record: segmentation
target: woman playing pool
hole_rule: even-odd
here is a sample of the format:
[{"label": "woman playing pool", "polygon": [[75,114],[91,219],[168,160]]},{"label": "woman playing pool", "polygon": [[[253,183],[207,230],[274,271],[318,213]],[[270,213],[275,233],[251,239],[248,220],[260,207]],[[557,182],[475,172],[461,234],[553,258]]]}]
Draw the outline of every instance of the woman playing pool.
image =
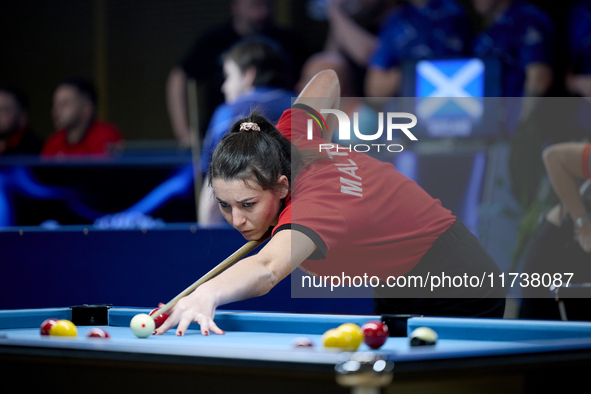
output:
[{"label": "woman playing pool", "polygon": [[[316,75],[301,92],[293,107],[285,112],[275,127],[264,118],[255,113],[235,123],[215,150],[209,170],[210,184],[223,217],[248,240],[259,240],[272,228],[272,238],[257,254],[243,259],[178,302],[167,320],[154,334],[160,334],[177,325],[177,335],[184,335],[191,322],[199,323],[203,335],[224,333],[213,321],[217,306],[266,294],[297,267],[317,275],[377,276],[383,284],[389,276],[443,274],[452,276],[479,275],[500,272],[494,261],[477,240],[450,211],[442,207],[440,201],[432,198],[413,181],[398,173],[391,164],[378,161],[362,153],[335,150],[318,152],[318,144],[330,141],[334,124],[326,124],[319,113],[320,109],[338,108],[340,95],[339,80],[331,69]],[[374,304],[376,313],[413,313],[429,315],[503,317],[505,295],[493,288],[450,287],[421,299],[410,293],[375,293]],[[313,119],[314,135],[311,140],[307,138],[308,119]]]}]

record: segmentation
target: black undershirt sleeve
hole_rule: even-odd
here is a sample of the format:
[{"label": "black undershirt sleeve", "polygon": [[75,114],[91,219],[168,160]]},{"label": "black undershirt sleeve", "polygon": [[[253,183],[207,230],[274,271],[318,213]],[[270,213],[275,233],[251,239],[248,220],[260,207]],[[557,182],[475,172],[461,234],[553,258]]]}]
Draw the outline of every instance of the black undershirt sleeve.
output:
[{"label": "black undershirt sleeve", "polygon": [[304,234],[310,238],[314,243],[317,247],[319,249],[315,251],[306,259],[311,260],[321,260],[326,258],[327,250],[327,246],[318,234],[309,228],[304,226],[292,223],[288,223],[280,226],[275,230],[275,234],[283,230],[295,230],[300,232]]}]

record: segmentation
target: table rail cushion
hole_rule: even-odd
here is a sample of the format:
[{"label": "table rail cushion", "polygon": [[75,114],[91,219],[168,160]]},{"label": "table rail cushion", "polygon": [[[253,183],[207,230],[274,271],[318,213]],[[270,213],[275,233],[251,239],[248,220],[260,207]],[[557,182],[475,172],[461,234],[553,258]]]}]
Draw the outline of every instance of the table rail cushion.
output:
[{"label": "table rail cushion", "polygon": [[428,327],[436,331],[439,337],[445,339],[482,340],[493,341],[518,341],[549,340],[559,338],[591,338],[591,323],[585,322],[571,322],[567,325],[559,321],[546,321],[515,319],[459,318],[446,318],[423,317],[408,319],[407,331],[409,335],[417,327]]}]

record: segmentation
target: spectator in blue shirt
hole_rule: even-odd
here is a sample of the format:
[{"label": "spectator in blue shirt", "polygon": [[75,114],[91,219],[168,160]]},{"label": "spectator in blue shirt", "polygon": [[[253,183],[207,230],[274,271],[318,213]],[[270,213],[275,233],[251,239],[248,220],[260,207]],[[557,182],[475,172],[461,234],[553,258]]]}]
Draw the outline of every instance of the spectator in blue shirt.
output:
[{"label": "spectator in blue shirt", "polygon": [[549,16],[534,6],[519,0],[472,0],[476,12],[484,17],[488,26],[487,30],[478,35],[473,46],[473,55],[484,59],[493,58],[500,62],[501,72],[501,97],[541,96],[547,93],[553,82],[552,60],[553,44],[553,26]]},{"label": "spectator in blue shirt", "polygon": [[567,76],[566,85],[570,93],[586,97],[591,97],[591,1],[584,1],[574,5],[571,11],[568,25],[569,27],[569,71]]},{"label": "spectator in blue shirt", "polygon": [[452,57],[462,56],[469,53],[471,38],[470,22],[464,10],[454,0],[411,0],[394,10],[391,16],[383,25],[379,34],[379,44],[369,63],[365,87],[366,95],[374,97],[390,97],[399,94],[401,79],[401,67],[405,61],[431,58]]},{"label": "spectator in blue shirt", "polygon": [[[226,101],[215,109],[204,139],[201,158],[201,167],[202,175],[205,179],[214,149],[235,121],[246,116],[254,109],[271,121],[276,122],[281,116],[284,111],[291,107],[291,99],[298,95],[284,88],[290,85],[291,81],[286,80],[288,64],[280,46],[276,42],[264,37],[246,39],[235,44],[222,56],[225,79],[221,88]],[[208,188],[203,188],[199,206],[199,223],[204,224],[223,220]],[[203,184],[208,185],[206,180]]]}]

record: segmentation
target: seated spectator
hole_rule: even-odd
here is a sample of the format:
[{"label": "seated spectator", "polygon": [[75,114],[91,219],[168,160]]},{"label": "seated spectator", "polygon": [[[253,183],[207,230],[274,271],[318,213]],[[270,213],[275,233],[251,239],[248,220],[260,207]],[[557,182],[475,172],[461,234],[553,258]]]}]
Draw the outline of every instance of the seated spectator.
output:
[{"label": "seated spectator", "polygon": [[96,119],[97,96],[95,88],[91,82],[81,78],[69,78],[64,80],[57,86],[53,99],[52,116],[56,132],[47,139],[41,153],[45,156],[81,154],[106,154],[112,146],[123,143],[123,137],[116,126]]},{"label": "seated spectator", "polygon": [[[287,83],[285,71],[287,67],[286,60],[279,45],[270,39],[260,37],[246,39],[232,46],[230,50],[223,55],[223,65],[225,80],[221,88],[225,98],[225,102],[216,108],[204,139],[201,158],[201,172],[205,178],[214,149],[235,121],[249,114],[252,109],[257,108],[260,113],[271,121],[276,122],[281,116],[284,111],[291,107],[291,99],[297,95],[285,89]],[[223,221],[216,203],[211,197],[211,190],[204,188],[202,194],[204,202],[200,204],[199,222],[205,224],[217,221]]]},{"label": "seated spectator", "polygon": [[405,61],[439,57],[447,57],[462,56],[469,53],[469,44],[471,39],[470,22],[464,10],[454,0],[412,0],[397,7],[381,28],[379,35],[379,44],[369,63],[365,86],[365,92],[367,96],[376,97],[391,97],[399,94],[402,76],[401,67]]},{"label": "seated spectator", "polygon": [[4,155],[19,154],[40,154],[44,142],[29,129],[27,112],[28,110],[28,101],[22,93],[15,89],[4,87],[0,87],[0,156]]},{"label": "seated spectator", "polygon": [[488,26],[487,30],[478,35],[473,46],[473,55],[482,58],[493,58],[499,61],[501,69],[501,97],[544,96],[552,86],[553,78],[552,61],[553,33],[553,26],[550,17],[534,6],[519,0],[472,0],[476,12],[484,17]]},{"label": "seated spectator", "polygon": [[171,69],[166,86],[166,95],[167,107],[172,129],[174,134],[182,147],[190,147],[191,143],[187,99],[187,79],[195,79],[204,96],[200,104],[200,121],[204,122],[199,126],[203,131],[209,122],[216,107],[224,102],[224,98],[220,91],[224,78],[220,60],[220,56],[236,43],[242,39],[255,35],[263,35],[280,43],[286,52],[290,54],[293,59],[291,72],[296,76],[306,56],[306,51],[301,38],[289,31],[278,27],[272,21],[272,9],[270,0],[230,0],[230,21],[205,32],[194,44],[183,59]]},{"label": "seated spectator", "polygon": [[203,146],[201,161],[203,174],[207,173],[208,166],[214,149],[233,123],[255,108],[273,122],[277,121],[285,110],[291,106],[291,98],[297,96],[293,92],[286,90],[287,82],[285,76],[286,62],[279,48],[273,41],[262,38],[252,38],[240,42],[233,46],[223,57],[223,65],[225,80],[221,88],[226,102],[217,107],[207,130]]},{"label": "seated spectator", "polygon": [[[524,257],[523,273],[541,275],[548,274],[552,276],[557,273],[573,272],[572,283],[587,283],[591,281],[591,214],[588,210],[589,198],[583,198],[578,189],[577,178],[591,179],[589,155],[591,143],[557,143],[545,149],[543,155],[544,162],[551,184],[561,203],[547,214],[529,242]],[[548,288],[542,286],[522,288],[523,299],[520,311],[520,318],[557,319],[561,317],[556,302],[550,298]],[[573,299],[569,304],[575,309],[568,315],[575,319],[590,319],[589,300]],[[588,190],[583,195],[590,194]]]},{"label": "seated spectator", "polygon": [[576,180],[578,178],[591,179],[591,165],[590,156],[591,144],[573,142],[553,145],[545,149],[543,154],[544,162],[551,183],[560,200],[573,222],[576,239],[582,249],[587,253],[591,253],[591,213],[587,211],[585,204],[578,191]]},{"label": "seated spectator", "polygon": [[566,82],[567,90],[572,94],[587,97],[591,97],[591,1],[584,1],[574,5],[571,11],[568,25],[569,27],[569,33],[568,37],[569,43],[569,68]]}]

